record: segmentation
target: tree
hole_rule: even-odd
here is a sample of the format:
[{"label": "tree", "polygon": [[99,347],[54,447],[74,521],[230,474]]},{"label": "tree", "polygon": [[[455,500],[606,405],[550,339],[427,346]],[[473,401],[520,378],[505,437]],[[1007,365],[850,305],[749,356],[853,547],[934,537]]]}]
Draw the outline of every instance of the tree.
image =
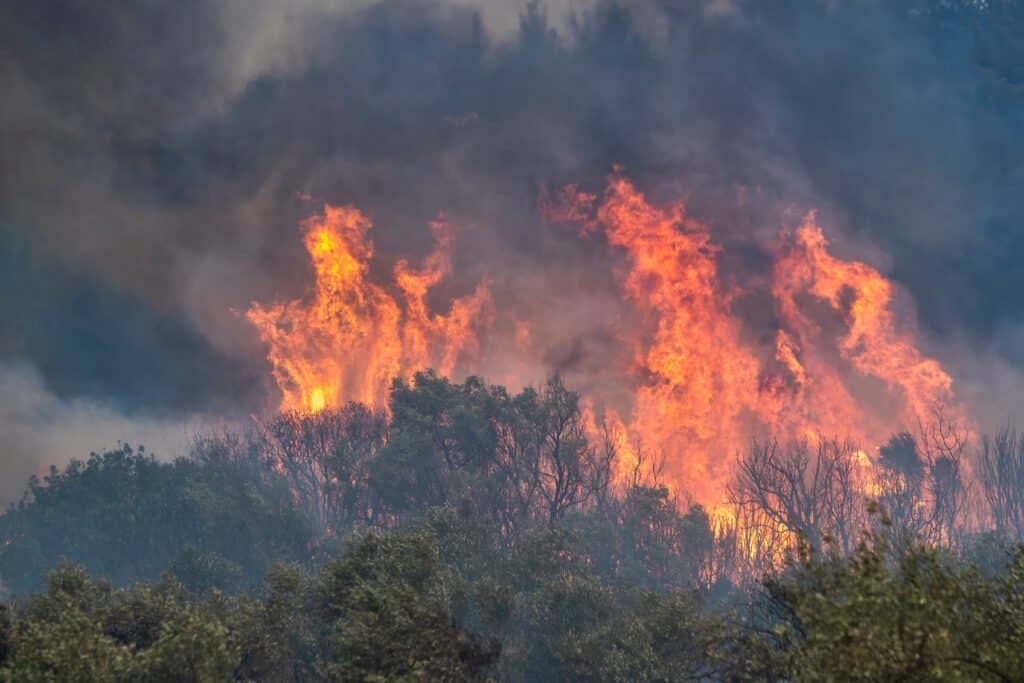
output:
[{"label": "tree", "polygon": [[159,462],[143,451],[126,446],[90,457],[87,461],[72,461],[62,472],[53,468],[43,480],[31,480],[24,499],[0,518],[0,576],[10,591],[20,595],[38,588],[47,571],[64,556],[121,586],[139,579],[156,579],[188,545],[200,552],[216,552],[221,558],[242,568],[241,582],[256,583],[274,561],[308,558],[312,530],[291,508],[279,506],[262,492],[241,468],[231,465],[215,465],[183,459],[168,463]]},{"label": "tree", "polygon": [[635,607],[618,615],[583,633],[572,633],[567,637],[565,657],[575,681],[608,682],[667,683],[709,680],[714,672],[714,659],[709,655],[719,634],[719,625],[704,615],[699,597],[694,594],[673,594],[665,597],[648,593],[640,599]]},{"label": "tree", "polygon": [[518,524],[537,520],[552,527],[569,512],[604,499],[610,486],[612,461],[615,455],[613,447],[596,448],[589,442],[585,422],[578,395],[568,390],[557,374],[549,378],[539,393],[529,387],[513,398],[498,427],[498,475],[503,485],[502,496],[507,503],[498,521],[511,530]]},{"label": "tree", "polygon": [[497,646],[458,626],[453,609],[453,601],[458,590],[455,575],[441,562],[436,540],[428,528],[416,532],[381,535],[371,532],[352,542],[339,559],[325,567],[318,582],[317,608],[329,627],[327,655],[320,668],[328,680],[353,681],[418,680],[482,681],[499,656]]},{"label": "tree", "polygon": [[578,395],[568,391],[558,376],[551,377],[540,391],[528,388],[512,398],[501,388],[489,387],[473,376],[460,385],[430,373],[418,373],[411,385],[397,379],[392,390],[392,418],[387,445],[371,463],[370,485],[389,513],[397,519],[443,505],[452,505],[469,513],[485,515],[497,525],[511,542],[538,525],[556,525],[569,511],[586,507],[607,496],[614,449],[595,449],[589,442]]},{"label": "tree", "polygon": [[318,620],[316,612],[315,581],[298,566],[281,564],[271,569],[263,585],[252,598],[241,601],[229,624],[234,640],[242,653],[234,678],[246,681],[320,681],[315,665],[323,648],[323,624]]},{"label": "tree", "polygon": [[873,481],[877,500],[885,514],[886,524],[878,529],[897,535],[904,544],[925,539],[935,543],[954,543],[957,539],[959,518],[965,502],[966,488],[963,476],[963,461],[967,436],[937,412],[935,421],[929,429],[922,425],[918,439],[906,431],[893,435],[879,450],[878,468]]},{"label": "tree", "polygon": [[411,385],[398,378],[392,387],[391,402],[392,417],[387,445],[372,462],[370,469],[370,486],[385,507],[385,512],[395,516],[421,513],[432,507],[444,505],[467,506],[475,511],[488,510],[491,500],[488,477],[494,463],[496,444],[495,421],[507,398],[504,390],[487,386],[476,378],[468,378],[464,384],[456,384],[429,372],[416,374]]},{"label": "tree", "polygon": [[149,647],[136,653],[126,664],[125,671],[119,678],[126,680],[144,680],[159,683],[177,683],[181,682],[212,683],[230,680],[239,662],[239,654],[230,639],[227,627],[218,620],[210,618],[197,610],[184,610],[162,625],[158,639]]},{"label": "tree", "polygon": [[238,661],[238,652],[231,643],[227,628],[214,611],[190,602],[184,590],[172,581],[132,591],[114,591],[106,582],[93,582],[81,567],[63,564],[50,574],[46,592],[28,601],[24,608],[15,611],[9,631],[10,654],[0,665],[0,680],[21,681],[93,681],[99,682],[140,680],[175,682],[212,683],[230,679]]},{"label": "tree", "polygon": [[1024,435],[1019,435],[1011,427],[1006,427],[993,437],[984,436],[978,462],[979,478],[983,495],[996,530],[999,534],[1016,541],[1024,540]]},{"label": "tree", "polygon": [[862,495],[857,482],[856,450],[851,443],[822,439],[814,446],[805,441],[797,441],[782,447],[775,441],[760,442],[755,440],[746,454],[739,459],[736,480],[729,490],[731,500],[741,511],[748,526],[757,527],[756,532],[771,537],[782,533],[794,538],[803,538],[816,550],[821,550],[826,539],[832,540],[843,553],[850,550],[862,519],[860,515]]},{"label": "tree", "polygon": [[579,533],[582,547],[590,557],[593,568],[604,580],[621,582],[638,590],[666,591],[709,587],[716,579],[714,568],[715,538],[710,518],[702,506],[694,505],[685,514],[680,511],[679,503],[664,486],[635,485],[631,487],[607,509],[575,515],[566,520],[565,526]]},{"label": "tree", "polygon": [[926,465],[918,451],[917,443],[911,434],[905,432],[894,435],[879,450],[879,460],[881,467],[877,476],[878,500],[889,520],[888,527],[915,540],[924,537],[930,524],[929,512],[923,504],[925,484],[928,472]]},{"label": "tree", "polygon": [[838,680],[861,681],[895,680],[924,681],[1021,681],[1024,671],[1020,653],[1024,643],[1024,558],[1018,554],[1002,576],[992,579],[970,566],[959,565],[941,551],[924,545],[894,546],[886,535],[876,534],[869,536],[849,558],[821,558],[805,545],[798,564],[768,580],[767,587],[784,618],[773,629],[789,652],[790,680]]},{"label": "tree", "polygon": [[926,492],[923,502],[930,511],[929,534],[933,542],[954,545],[958,543],[960,517],[966,504],[968,491],[964,472],[965,451],[970,433],[957,420],[950,417],[941,404],[934,408],[930,423],[920,425],[918,445],[927,469]]},{"label": "tree", "polygon": [[259,484],[262,492],[282,505],[294,505],[311,521],[317,533],[324,534],[365,525],[371,518],[370,503],[367,499],[369,464],[386,442],[387,424],[384,416],[354,402],[339,409],[327,409],[311,414],[285,413],[276,415],[241,433],[208,434],[197,439],[193,446],[191,456],[194,460],[213,466],[242,468]]}]

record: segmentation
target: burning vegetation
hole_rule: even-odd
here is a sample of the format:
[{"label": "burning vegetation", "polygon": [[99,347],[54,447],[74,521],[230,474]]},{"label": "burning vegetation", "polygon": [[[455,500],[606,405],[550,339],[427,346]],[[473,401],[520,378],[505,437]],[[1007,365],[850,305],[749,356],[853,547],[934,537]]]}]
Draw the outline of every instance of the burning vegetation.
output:
[{"label": "burning vegetation", "polygon": [[[919,347],[910,313],[898,314],[894,285],[868,264],[835,258],[812,213],[796,228],[783,230],[767,251],[773,263],[766,278],[750,277],[750,284],[725,285],[711,228],[689,215],[682,201],[658,207],[617,169],[599,196],[572,186],[541,196],[540,214],[554,226],[570,225],[584,238],[604,237],[608,249],[621,255],[622,265],[616,276],[622,299],[633,308],[640,326],[613,329],[629,372],[618,381],[630,391],[626,405],[599,388],[582,396],[589,437],[614,441],[613,481],[627,482],[646,455],[659,461],[659,483],[711,509],[723,521],[737,522],[727,492],[737,472],[737,455],[747,453],[752,440],[777,442],[844,452],[863,487],[877,486],[871,471],[889,434],[951,430],[970,435],[970,420],[955,399],[951,376]],[[266,343],[285,412],[312,413],[354,402],[385,412],[391,383],[430,368],[442,376],[487,374],[489,348],[480,342],[496,315],[517,316],[516,311],[492,311],[487,283],[450,302],[445,312],[431,312],[425,297],[450,271],[455,231],[443,218],[431,223],[436,246],[419,269],[399,260],[390,283],[374,283],[369,277],[371,221],[355,208],[329,206],[301,226],[316,282],[302,299],[269,305],[254,304],[246,314]],[[741,296],[755,296],[772,310],[771,330],[755,329],[735,308]],[[516,318],[519,329],[530,329],[530,321]]]},{"label": "burning vegetation", "polygon": [[98,3],[39,0],[0,6],[0,169],[0,316],[11,328],[0,334],[0,497],[17,495],[8,482],[34,470],[21,497],[0,516],[0,681],[382,681],[656,683],[720,681],[1024,681],[1024,435],[1014,429],[1024,377],[1021,337],[1024,236],[1024,0],[789,0],[395,0],[275,2]]},{"label": "burning vegetation", "polygon": [[[266,345],[281,398],[280,408],[242,427],[198,435],[188,457],[166,464],[126,446],[32,480],[23,502],[0,518],[0,574],[11,591],[28,594],[70,548],[79,562],[118,585],[160,581],[118,590],[65,563],[52,572],[45,591],[17,610],[0,609],[0,675],[31,680],[37,671],[88,672],[97,680],[179,680],[201,670],[198,680],[370,680],[412,678],[464,681],[627,680],[871,680],[923,670],[920,680],[1017,680],[1020,676],[1024,522],[1024,439],[1010,429],[980,440],[954,393],[951,375],[921,350],[892,283],[865,263],[836,258],[812,215],[765,250],[771,265],[745,283],[727,275],[711,230],[676,203],[657,206],[617,170],[599,195],[572,186],[541,197],[540,210],[554,231],[568,225],[618,256],[615,284],[638,324],[615,327],[629,401],[599,387],[578,395],[555,372],[540,387],[486,385],[492,327],[502,314],[486,281],[435,309],[429,294],[452,273],[455,229],[443,218],[430,224],[435,247],[417,268],[399,259],[385,283],[373,280],[371,221],[356,208],[328,206],[301,225],[315,284],[298,300],[252,305],[246,314]],[[770,303],[770,330],[759,329],[742,313],[744,296]],[[517,345],[530,346],[532,322],[511,311]],[[89,644],[85,655],[64,647],[71,640]]]},{"label": "burning vegetation", "polygon": [[402,260],[394,267],[394,282],[401,295],[397,298],[367,277],[374,246],[367,235],[373,223],[356,208],[326,206],[323,213],[303,223],[305,245],[315,272],[315,287],[307,298],[268,306],[253,305],[246,314],[270,349],[268,356],[282,394],[281,410],[311,413],[355,401],[379,410],[386,406],[387,392],[394,378],[410,376],[415,371],[431,367],[446,375],[451,374],[461,353],[472,353],[478,348],[474,327],[486,313],[489,301],[487,285],[481,284],[471,295],[453,301],[447,314],[428,313],[425,298],[430,289],[449,273],[452,227],[441,219],[430,224],[437,246],[419,270]]}]

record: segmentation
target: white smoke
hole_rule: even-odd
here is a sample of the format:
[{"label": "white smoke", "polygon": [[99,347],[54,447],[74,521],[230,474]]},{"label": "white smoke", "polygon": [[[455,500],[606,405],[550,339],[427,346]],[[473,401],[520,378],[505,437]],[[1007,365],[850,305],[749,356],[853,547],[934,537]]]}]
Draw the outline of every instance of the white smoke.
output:
[{"label": "white smoke", "polygon": [[6,504],[17,500],[24,490],[28,478],[33,474],[43,475],[51,465],[61,467],[73,459],[86,459],[91,452],[101,452],[125,442],[133,446],[144,445],[147,451],[162,459],[168,459],[185,454],[193,435],[205,427],[200,418],[168,420],[127,416],[114,408],[94,401],[79,399],[66,400],[56,396],[45,386],[38,373],[30,366],[23,364],[0,364],[0,434],[3,475],[0,479],[0,504]]}]

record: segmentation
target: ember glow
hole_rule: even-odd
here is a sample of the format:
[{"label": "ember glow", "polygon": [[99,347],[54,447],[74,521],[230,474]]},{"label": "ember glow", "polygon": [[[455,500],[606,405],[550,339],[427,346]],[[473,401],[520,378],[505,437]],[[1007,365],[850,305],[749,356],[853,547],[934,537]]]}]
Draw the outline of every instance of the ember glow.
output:
[{"label": "ember glow", "polygon": [[[767,277],[750,279],[773,308],[774,330],[756,330],[737,312],[736,299],[750,292],[724,284],[720,268],[721,248],[714,243],[710,228],[688,214],[683,202],[655,206],[618,170],[599,196],[572,186],[541,197],[540,214],[555,229],[569,224],[587,239],[601,237],[626,266],[615,275],[621,297],[643,323],[638,329],[616,328],[618,346],[627,357],[630,406],[624,411],[598,389],[583,397],[593,429],[611,435],[619,451],[619,477],[625,479],[639,459],[638,446],[664,459],[664,475],[670,487],[720,511],[736,457],[754,438],[800,439],[841,438],[861,443],[864,468],[871,468],[872,450],[892,433],[926,423],[937,408],[965,419],[953,396],[951,375],[918,348],[912,317],[897,314],[894,285],[868,264],[832,257],[824,232],[811,213],[796,229],[782,231],[771,251],[773,266]],[[399,260],[393,271],[393,282],[378,285],[369,279],[371,221],[354,207],[329,207],[304,223],[305,242],[315,273],[315,287],[302,299],[269,305],[253,304],[247,315],[265,341],[285,411],[313,412],[355,401],[384,410],[391,380],[429,367],[444,375],[487,374],[488,352],[481,335],[494,317],[508,316],[518,342],[534,328],[517,310],[495,310],[487,283],[451,302],[444,313],[432,312],[426,294],[450,273],[455,232],[443,218],[430,225],[437,246],[418,268]]]}]

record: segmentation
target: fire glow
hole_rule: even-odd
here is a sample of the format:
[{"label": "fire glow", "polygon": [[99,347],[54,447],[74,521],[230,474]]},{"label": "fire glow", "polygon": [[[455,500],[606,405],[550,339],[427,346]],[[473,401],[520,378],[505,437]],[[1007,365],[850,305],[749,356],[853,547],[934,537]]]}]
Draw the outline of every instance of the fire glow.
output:
[{"label": "fire glow", "polygon": [[440,219],[431,224],[437,246],[419,270],[402,261],[395,265],[394,276],[401,301],[368,279],[369,262],[373,254],[373,243],[366,237],[373,224],[356,208],[326,206],[324,212],[303,222],[305,245],[315,271],[315,288],[306,298],[266,306],[253,304],[246,314],[269,348],[268,356],[283,397],[281,411],[314,412],[356,401],[377,409],[386,408],[387,393],[393,379],[429,367],[450,375],[460,353],[477,353],[476,323],[486,314],[490,299],[488,286],[482,282],[470,296],[454,300],[447,314],[429,314],[424,299],[429,290],[450,272],[451,226]]},{"label": "fire glow", "polygon": [[[664,458],[666,483],[717,509],[723,500],[735,457],[754,437],[788,439],[850,438],[869,450],[895,432],[925,423],[937,408],[958,413],[949,373],[919,349],[912,322],[896,315],[893,284],[868,264],[832,257],[823,233],[812,214],[798,228],[782,231],[773,248],[769,288],[776,327],[768,344],[753,342],[734,304],[741,291],[723,286],[719,263],[720,247],[713,243],[708,227],[687,214],[684,203],[654,206],[623,174],[616,172],[600,197],[571,186],[540,201],[541,215],[554,226],[568,224],[586,236],[601,236],[628,264],[618,279],[621,295],[646,324],[641,330],[618,329],[620,347],[631,356],[631,408],[621,416],[599,392],[582,397],[597,417],[619,435],[619,471],[629,470],[638,458],[631,444],[639,443]],[[268,305],[253,304],[247,313],[266,345],[285,411],[314,412],[356,401],[384,411],[391,381],[429,367],[447,376],[457,368],[485,375],[488,349],[479,341],[495,315],[516,313],[495,311],[486,281],[464,297],[454,299],[443,314],[429,311],[425,295],[450,273],[454,231],[443,219],[431,224],[436,247],[418,269],[401,260],[394,268],[390,289],[369,280],[369,262],[373,255],[369,219],[354,207],[328,207],[302,225],[315,276],[315,287],[302,299]],[[866,382],[878,401],[864,400]]]}]

